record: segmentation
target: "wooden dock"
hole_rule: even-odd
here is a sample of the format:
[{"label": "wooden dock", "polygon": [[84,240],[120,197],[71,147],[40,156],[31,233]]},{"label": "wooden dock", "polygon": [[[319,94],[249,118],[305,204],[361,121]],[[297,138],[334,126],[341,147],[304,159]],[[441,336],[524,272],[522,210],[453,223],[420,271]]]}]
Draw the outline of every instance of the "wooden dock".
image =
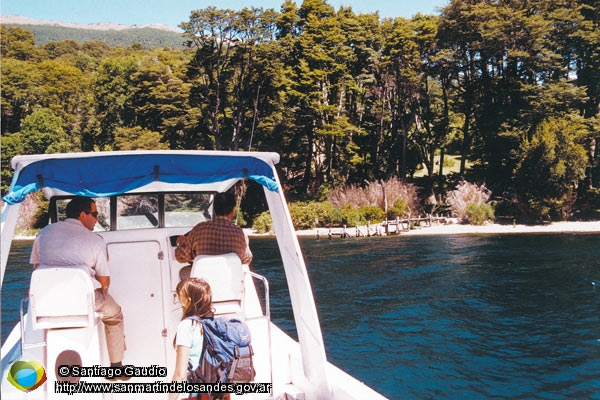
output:
[{"label": "wooden dock", "polygon": [[345,238],[350,237],[363,237],[382,236],[397,235],[412,229],[431,227],[434,224],[447,224],[450,220],[448,217],[436,215],[427,215],[425,216],[411,217],[402,219],[398,218],[394,220],[388,220],[375,224],[370,224],[368,221],[366,226],[357,226],[349,229],[346,225],[340,228],[327,228],[317,229],[316,234],[317,239],[327,236],[328,239],[335,237]]}]

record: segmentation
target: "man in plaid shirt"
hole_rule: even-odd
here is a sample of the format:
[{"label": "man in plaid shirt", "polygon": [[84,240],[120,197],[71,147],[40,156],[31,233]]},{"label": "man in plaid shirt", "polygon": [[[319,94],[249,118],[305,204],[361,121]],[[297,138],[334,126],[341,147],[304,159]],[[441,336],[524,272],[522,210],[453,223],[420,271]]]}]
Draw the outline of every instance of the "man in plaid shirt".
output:
[{"label": "man in plaid shirt", "polygon": [[232,222],[235,211],[236,200],[233,194],[225,192],[215,195],[213,208],[215,216],[212,221],[205,221],[198,224],[188,233],[179,237],[177,241],[177,247],[175,251],[175,255],[177,260],[182,263],[192,263],[196,256],[201,255],[218,255],[235,252],[240,258],[243,264],[249,265],[253,257],[248,244],[248,239],[243,230]]}]

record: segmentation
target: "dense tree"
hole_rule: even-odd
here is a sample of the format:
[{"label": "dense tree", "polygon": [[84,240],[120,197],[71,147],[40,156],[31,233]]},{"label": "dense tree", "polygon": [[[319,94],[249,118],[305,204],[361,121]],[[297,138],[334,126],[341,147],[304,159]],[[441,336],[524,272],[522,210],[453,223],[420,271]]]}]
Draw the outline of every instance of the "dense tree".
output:
[{"label": "dense tree", "polygon": [[167,144],[161,142],[162,138],[160,132],[154,132],[137,126],[132,128],[121,127],[116,129],[114,147],[115,150],[138,150],[145,149],[150,150],[155,149],[164,150],[168,149]]},{"label": "dense tree", "polygon": [[115,130],[120,127],[127,127],[132,126],[135,114],[132,108],[131,98],[133,94],[133,75],[138,69],[137,57],[127,56],[121,57],[108,58],[101,63],[92,79],[91,86],[96,110],[95,114],[100,126],[98,136],[93,138],[94,148],[102,150],[111,148],[114,141]]},{"label": "dense tree", "polygon": [[65,130],[69,133],[77,131],[77,127],[80,117],[80,111],[85,107],[84,102],[84,90],[87,85],[87,81],[82,72],[75,67],[54,61],[42,61],[37,66],[40,83],[39,89],[41,94],[38,104],[42,106],[50,109],[63,120]]},{"label": "dense tree", "polygon": [[12,176],[9,166],[9,163],[13,156],[20,155],[54,153],[75,151],[79,148],[72,143],[68,136],[63,129],[63,122],[60,117],[56,116],[50,109],[37,107],[32,113],[24,118],[22,122],[22,130],[18,132],[2,135],[2,174],[1,178],[3,194],[8,189]]},{"label": "dense tree", "polygon": [[38,72],[34,63],[11,58],[3,58],[1,71],[2,85],[1,110],[2,134],[13,133],[20,130],[22,121],[26,116],[32,112],[32,108],[40,97],[39,82]]},{"label": "dense tree", "polygon": [[588,160],[584,144],[590,133],[580,116],[572,115],[561,118],[550,118],[540,124],[530,139],[526,139],[522,144],[521,155],[516,171],[515,183],[518,191],[524,200],[521,204],[527,208],[527,214],[539,220],[565,219],[571,216],[571,208],[575,200],[579,182],[584,178]]},{"label": "dense tree", "polygon": [[146,56],[138,63],[138,68],[132,75],[132,88],[131,105],[135,114],[131,123],[134,126],[142,127],[154,132],[162,132],[161,139],[169,144],[172,149],[184,145],[180,139],[185,136],[189,124],[187,115],[189,108],[188,102],[190,91],[190,85],[186,83],[174,72],[174,68],[182,68],[182,64],[172,59],[173,64],[168,64],[155,57]]},{"label": "dense tree", "polygon": [[[598,125],[598,118],[600,114],[600,8],[595,0],[580,0],[575,3],[576,7],[564,8],[573,15],[568,28],[567,37],[572,45],[566,48],[572,49],[569,59],[577,77],[577,85],[586,90],[587,100],[583,108],[583,114],[591,125],[596,127],[591,130],[596,133],[591,135],[586,145],[589,156],[589,165],[586,176],[586,189],[594,188],[594,181],[598,185],[598,176],[600,172],[599,152],[600,132]],[[556,12],[560,14],[563,9],[559,4],[556,8]],[[594,176],[593,170],[597,170]]]},{"label": "dense tree", "polygon": [[34,61],[43,58],[45,55],[41,49],[35,47],[35,37],[31,31],[17,27],[8,27],[3,24],[0,28],[0,36],[1,54],[3,59],[7,58],[11,58],[19,60],[30,60]]},{"label": "dense tree", "polygon": [[38,109],[24,119],[22,129],[18,134],[22,142],[21,151],[25,154],[61,153],[78,150],[70,140],[63,128],[63,123],[62,119],[54,114],[52,110],[48,109]]},{"label": "dense tree", "polygon": [[[419,182],[424,197],[441,196],[464,176],[487,185],[495,195],[516,198],[523,214],[537,219],[570,217],[579,200],[587,201],[586,209],[600,209],[597,203],[600,168],[598,149],[600,126],[600,12],[594,0],[451,0],[438,16],[418,15],[412,18],[381,19],[378,14],[355,14],[351,7],[334,8],[325,0],[284,1],[279,11],[254,8],[235,10],[213,7],[192,11],[188,21],[181,23],[188,48],[145,48],[141,42],[119,46],[100,41],[56,40],[38,46],[32,32],[19,28],[1,26],[2,74],[1,118],[3,191],[10,177],[7,161],[13,154],[54,151],[156,148],[185,149],[264,150],[280,152],[282,184],[292,199],[325,198],[328,190],[347,184],[362,186],[391,179],[410,180],[420,164],[427,170]],[[457,175],[446,175],[445,157],[460,156],[461,164]],[[254,198],[250,184],[247,196]]]},{"label": "dense tree", "polygon": [[199,143],[210,148],[220,150],[224,149],[226,140],[222,136],[222,126],[228,116],[226,111],[228,88],[232,78],[233,71],[230,67],[236,42],[239,40],[234,24],[236,12],[230,9],[220,9],[212,6],[205,9],[193,11],[188,22],[180,24],[184,31],[184,35],[188,40],[188,46],[194,49],[196,53],[193,61],[190,65],[189,77],[192,82],[192,90],[193,106],[197,106],[201,109],[199,127],[204,137]]},{"label": "dense tree", "polygon": [[288,89],[286,95],[286,106],[292,114],[292,127],[296,133],[290,140],[290,146],[295,156],[290,167],[295,169],[294,177],[297,193],[300,197],[313,194],[327,181],[333,181],[333,165],[341,164],[336,160],[343,155],[339,149],[349,150],[345,144],[350,136],[361,131],[347,118],[347,102],[349,93],[357,88],[356,82],[349,69],[354,57],[351,46],[332,7],[323,0],[304,1],[297,14],[296,28],[291,36],[283,39],[290,45],[287,55],[285,73]]}]

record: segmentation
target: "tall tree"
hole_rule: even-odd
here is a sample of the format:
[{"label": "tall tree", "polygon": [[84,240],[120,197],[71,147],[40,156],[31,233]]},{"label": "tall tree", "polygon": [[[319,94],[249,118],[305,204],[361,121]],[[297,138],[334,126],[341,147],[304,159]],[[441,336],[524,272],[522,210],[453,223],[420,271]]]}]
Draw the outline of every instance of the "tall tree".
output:
[{"label": "tall tree", "polygon": [[132,79],[138,65],[136,57],[130,56],[123,57],[113,57],[105,59],[100,65],[97,71],[92,78],[91,86],[96,108],[96,117],[99,122],[100,130],[97,137],[93,138],[94,147],[101,150],[110,149],[114,140],[114,136],[116,128],[131,126],[134,116],[131,100],[133,89]]},{"label": "tall tree", "polygon": [[44,58],[46,55],[42,49],[35,47],[35,37],[31,31],[18,27],[13,27],[2,25],[0,28],[0,50],[3,59],[10,58],[21,60],[38,61]]},{"label": "tall tree", "polygon": [[2,95],[0,98],[2,135],[13,133],[20,131],[22,122],[25,117],[31,113],[41,94],[39,73],[34,63],[29,61],[24,61],[12,58],[3,58],[1,71],[2,91]]},{"label": "tall tree", "polygon": [[[592,189],[595,183],[600,186],[600,135],[600,131],[597,127],[600,117],[600,8],[595,0],[580,0],[575,2],[575,6],[567,8],[570,12],[567,27],[571,46],[566,47],[572,49],[572,53],[569,57],[573,71],[577,77],[577,85],[586,89],[587,101],[583,108],[583,115],[588,119],[589,124],[596,127],[593,131],[597,133],[590,136],[587,145],[589,157],[589,164],[586,175],[586,189]],[[559,7],[556,12],[560,13]]]},{"label": "tall tree", "polygon": [[85,93],[88,83],[87,79],[84,75],[81,70],[73,66],[50,60],[41,62],[37,66],[40,82],[40,98],[37,103],[42,106],[51,109],[55,115],[59,116],[63,121],[65,130],[70,134],[74,133],[79,134],[78,126],[81,120],[81,116],[80,112],[87,107]]},{"label": "tall tree", "polygon": [[400,178],[405,180],[407,167],[406,160],[406,151],[410,133],[414,131],[421,137],[420,144],[425,146],[420,147],[423,160],[427,159],[426,153],[429,146],[428,141],[425,137],[427,133],[423,124],[422,116],[417,111],[422,98],[421,84],[423,77],[423,73],[420,50],[415,33],[416,26],[409,20],[404,18],[397,18],[394,22],[393,31],[386,43],[387,47],[386,53],[390,58],[393,67],[394,97],[393,101],[394,109],[394,123],[399,127],[398,132],[402,135],[393,140],[399,144],[393,147],[401,150],[401,163]]},{"label": "tall tree", "polygon": [[226,116],[228,86],[231,81],[233,73],[231,65],[235,44],[238,40],[234,24],[237,14],[233,9],[217,9],[214,5],[204,9],[192,11],[188,22],[183,22],[180,26],[184,31],[188,46],[196,51],[189,70],[189,77],[193,83],[191,105],[199,107],[201,111],[200,131],[207,136],[204,142],[208,148],[220,150],[226,148],[226,141],[223,136],[222,125]]},{"label": "tall tree", "polygon": [[515,183],[522,199],[522,204],[528,207],[528,213],[538,220],[565,219],[571,217],[571,208],[576,198],[577,185],[584,177],[588,161],[584,143],[590,132],[577,114],[560,118],[550,118],[539,125],[530,140],[524,140],[522,154],[516,169]]},{"label": "tall tree", "polygon": [[294,162],[300,181],[298,195],[303,196],[314,193],[327,180],[332,180],[332,169],[338,154],[338,143],[344,143],[350,133],[360,131],[348,119],[346,112],[347,94],[357,86],[348,68],[352,61],[353,55],[345,33],[340,26],[340,20],[327,2],[320,0],[305,0],[297,12],[298,19],[293,32],[281,39],[290,43],[290,52],[287,57],[286,79],[289,84],[288,94],[286,99],[288,108],[292,110],[295,128],[299,134],[292,143],[296,156]]},{"label": "tall tree", "polygon": [[388,91],[386,87],[382,63],[384,43],[383,29],[378,14],[355,14],[351,8],[341,7],[337,15],[341,29],[344,34],[344,45],[346,49],[346,58],[339,61],[346,63],[347,69],[345,73],[343,90],[339,92],[340,98],[336,120],[340,134],[334,136],[336,146],[329,164],[329,172],[331,183],[360,183],[367,179],[380,179],[389,175],[389,161],[384,142],[389,130],[390,120]]},{"label": "tall tree", "polygon": [[456,81],[457,95],[454,102],[456,113],[462,115],[463,124],[461,129],[462,143],[460,149],[461,160],[460,175],[465,175],[467,160],[472,159],[472,148],[477,116],[476,111],[482,93],[479,89],[481,62],[479,52],[481,45],[481,37],[480,33],[481,27],[473,16],[471,11],[478,1],[470,0],[462,2],[453,0],[443,9],[438,32],[438,42],[447,59],[453,60],[456,70]]},{"label": "tall tree", "polygon": [[133,74],[131,78],[133,90],[131,100],[134,115],[132,126],[140,127],[155,132],[161,132],[163,141],[169,143],[169,147],[173,149],[186,147],[185,138],[191,126],[190,116],[193,112],[189,106],[190,85],[182,80],[172,68],[182,68],[181,64],[175,60],[170,60],[171,64],[164,63],[157,56],[146,56],[139,63],[138,68]]}]

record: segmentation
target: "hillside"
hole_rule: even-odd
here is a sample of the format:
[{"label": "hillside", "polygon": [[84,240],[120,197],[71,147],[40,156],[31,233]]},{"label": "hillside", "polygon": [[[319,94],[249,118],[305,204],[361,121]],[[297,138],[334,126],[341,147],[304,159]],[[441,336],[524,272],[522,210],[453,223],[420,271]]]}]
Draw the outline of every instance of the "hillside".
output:
[{"label": "hillside", "polygon": [[129,46],[137,43],[146,48],[163,47],[180,48],[184,47],[184,41],[180,32],[173,28],[163,25],[132,26],[104,23],[86,25],[65,23],[54,21],[36,20],[14,15],[1,16],[1,23],[5,26],[17,26],[30,31],[35,35],[36,45],[65,40],[72,40],[81,43],[88,41],[102,41],[111,46]]}]

